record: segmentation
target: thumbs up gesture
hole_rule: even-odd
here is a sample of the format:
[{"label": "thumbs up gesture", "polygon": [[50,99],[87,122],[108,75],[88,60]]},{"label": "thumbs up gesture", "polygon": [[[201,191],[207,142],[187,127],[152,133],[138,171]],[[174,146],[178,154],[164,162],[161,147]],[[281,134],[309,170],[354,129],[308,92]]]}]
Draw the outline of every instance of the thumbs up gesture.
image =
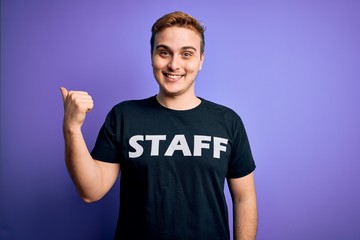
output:
[{"label": "thumbs up gesture", "polygon": [[60,88],[63,100],[64,106],[64,130],[71,130],[80,129],[85,119],[86,113],[91,111],[94,105],[92,98],[87,92],[81,91],[68,91],[66,88],[62,87]]}]

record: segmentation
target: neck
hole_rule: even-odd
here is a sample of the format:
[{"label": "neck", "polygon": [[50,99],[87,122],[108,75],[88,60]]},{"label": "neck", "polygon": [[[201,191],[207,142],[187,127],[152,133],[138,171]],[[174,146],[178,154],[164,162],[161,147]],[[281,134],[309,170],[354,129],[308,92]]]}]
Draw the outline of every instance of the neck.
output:
[{"label": "neck", "polygon": [[166,96],[163,94],[159,93],[156,97],[157,101],[163,106],[170,109],[175,110],[189,110],[194,108],[198,106],[201,102],[199,98],[194,95],[190,96]]}]

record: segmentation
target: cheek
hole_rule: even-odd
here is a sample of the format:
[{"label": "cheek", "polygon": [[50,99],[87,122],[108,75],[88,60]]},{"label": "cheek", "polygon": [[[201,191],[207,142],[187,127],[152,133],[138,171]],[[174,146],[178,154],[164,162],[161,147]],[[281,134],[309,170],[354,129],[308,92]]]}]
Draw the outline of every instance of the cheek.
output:
[{"label": "cheek", "polygon": [[191,64],[187,66],[188,72],[195,73],[197,73],[199,70],[201,66],[201,63],[200,65],[197,61],[196,63]]},{"label": "cheek", "polygon": [[152,62],[152,66],[154,70],[160,70],[164,68],[165,66],[166,68],[166,62],[164,60],[158,59],[154,59]]}]

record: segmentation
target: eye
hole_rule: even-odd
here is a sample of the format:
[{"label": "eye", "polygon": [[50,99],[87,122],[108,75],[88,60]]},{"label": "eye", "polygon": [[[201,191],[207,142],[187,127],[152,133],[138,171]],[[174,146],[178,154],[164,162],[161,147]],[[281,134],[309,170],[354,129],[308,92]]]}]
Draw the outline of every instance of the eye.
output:
[{"label": "eye", "polygon": [[192,53],[190,52],[185,52],[184,51],[183,56],[187,58],[192,56]]},{"label": "eye", "polygon": [[169,51],[163,50],[162,49],[159,53],[160,56],[164,56],[165,57],[170,55]]}]

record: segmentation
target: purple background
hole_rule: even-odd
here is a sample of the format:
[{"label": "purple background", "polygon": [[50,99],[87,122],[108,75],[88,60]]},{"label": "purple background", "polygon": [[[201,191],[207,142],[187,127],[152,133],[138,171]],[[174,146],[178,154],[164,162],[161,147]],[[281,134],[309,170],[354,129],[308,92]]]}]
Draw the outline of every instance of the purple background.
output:
[{"label": "purple background", "polygon": [[63,109],[59,86],[88,91],[94,97],[95,109],[87,117],[83,130],[88,146],[92,148],[99,129],[107,113],[113,105],[122,100],[144,98],[157,93],[157,86],[152,75],[149,49],[150,27],[157,18],[170,11],[183,10],[202,20],[207,25],[205,63],[196,83],[197,95],[231,107],[241,115],[246,126],[257,166],[256,175],[259,211],[259,224],[258,239],[294,240],[301,239],[360,239],[360,194],[359,190],[360,174],[360,106],[360,0],[292,1],[261,0],[257,1],[176,1],[154,0],[150,1],[90,0],[1,0],[1,88],[0,239],[112,239],[118,212],[119,190],[117,185],[102,201],[92,204],[85,204],[79,198],[65,168],[62,132],[61,128]]}]

